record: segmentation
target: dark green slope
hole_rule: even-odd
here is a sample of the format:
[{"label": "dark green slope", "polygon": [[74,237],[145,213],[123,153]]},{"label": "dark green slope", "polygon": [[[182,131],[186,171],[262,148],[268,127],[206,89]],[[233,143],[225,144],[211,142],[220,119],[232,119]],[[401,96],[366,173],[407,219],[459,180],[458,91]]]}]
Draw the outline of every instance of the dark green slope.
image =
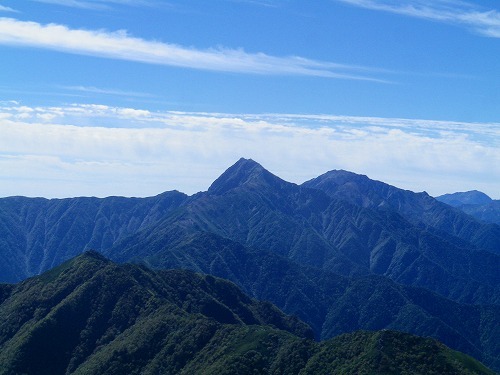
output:
[{"label": "dark green slope", "polygon": [[[346,278],[327,271],[301,265],[272,252],[247,248],[238,243],[210,233],[200,233],[182,234],[180,227],[163,227],[161,235],[151,235],[145,231],[143,241],[136,242],[133,247],[124,247],[129,251],[133,250],[140,252],[126,255],[127,259],[145,263],[153,268],[186,268],[228,279],[240,286],[245,292],[258,299],[270,301],[287,313],[295,315],[311,325],[317,338],[327,339],[343,333],[363,329],[368,330],[393,329],[436,338],[452,348],[468,353],[488,364],[500,366],[500,348],[495,340],[500,333],[497,323],[500,313],[500,306],[477,306],[455,303],[424,289],[403,286],[381,276],[368,276],[360,278]],[[117,257],[120,247],[111,249],[110,255]],[[148,249],[147,254],[139,249]]]},{"label": "dark green slope", "polygon": [[[126,260],[143,263],[155,269],[169,269],[184,268],[228,279],[240,286],[245,292],[260,300],[269,300],[290,314],[297,315],[313,327],[317,337],[321,336],[322,327],[331,299],[337,297],[348,284],[348,278],[329,273],[325,282],[319,280],[326,272],[297,264],[272,252],[247,248],[238,243],[207,232],[186,233],[176,227],[163,228],[161,235],[154,234],[147,238],[148,232],[141,233],[146,237],[138,241],[134,237],[134,247],[124,243],[125,254],[121,253],[121,247],[115,247],[105,254],[114,260],[122,262]],[[148,248],[147,252],[141,251]]]},{"label": "dark green slope", "polygon": [[89,249],[103,250],[112,246],[117,240],[157,221],[176,208],[186,199],[186,195],[175,191],[148,198],[123,198],[125,197],[52,199],[13,197],[0,199],[0,282],[15,282],[40,273],[63,262]]},{"label": "dark green slope", "polygon": [[203,276],[186,271],[170,271],[154,272],[142,267],[130,265],[117,266],[95,253],[86,253],[44,274],[4,290],[6,297],[0,306],[0,374],[220,374],[344,374],[348,373],[369,374],[404,373],[409,367],[416,374],[493,374],[488,369],[468,356],[453,351],[434,341],[396,332],[360,332],[344,336],[319,344],[307,338],[311,331],[298,320],[286,316],[270,304],[258,302],[247,297],[229,282],[209,276]]},{"label": "dark green slope", "polygon": [[376,333],[368,332],[359,332],[352,334],[343,335],[324,344],[321,349],[308,362],[302,373],[320,375],[340,374],[345,375],[383,374],[406,375],[420,374],[425,375],[453,374],[460,375],[480,373],[484,371],[489,372],[483,365],[477,362],[470,362],[471,358],[458,352],[452,351],[436,341],[417,337],[392,331],[381,331]]},{"label": "dark green slope", "polygon": [[426,193],[417,193],[397,188],[379,181],[372,180],[365,176],[341,170],[333,170],[305,183],[301,186],[318,189],[337,199],[341,199],[362,207],[394,210],[414,224],[422,224],[444,232],[451,235],[456,236],[469,242],[478,248],[500,254],[500,225],[486,224],[479,221],[459,210],[451,208],[447,205],[433,198]]},{"label": "dark green slope", "polygon": [[500,310],[499,306],[477,306],[455,303],[421,288],[405,287],[390,282],[384,278],[372,276],[353,280],[343,294],[330,308],[323,325],[323,337],[332,337],[345,332],[350,332],[361,329],[368,330],[393,329],[438,339],[453,349],[465,352],[481,360],[492,368],[500,369],[500,346],[498,342],[500,335],[500,328],[497,323]]},{"label": "dark green slope", "polygon": [[[296,319],[285,316],[274,305],[253,301],[229,282],[209,276],[203,276],[187,271],[175,271],[153,272],[147,269],[130,265],[119,266],[106,260],[96,253],[86,253],[40,276],[28,280],[15,286],[0,305],[0,374],[60,374],[88,368],[105,369],[91,373],[118,373],[111,368],[120,369],[120,374],[128,366],[142,368],[159,356],[159,361],[171,373],[177,372],[191,359],[189,353],[202,349],[224,325],[271,325],[277,329],[283,329],[302,337],[313,337],[310,328]],[[167,364],[162,362],[162,353],[168,353],[171,357]]]}]

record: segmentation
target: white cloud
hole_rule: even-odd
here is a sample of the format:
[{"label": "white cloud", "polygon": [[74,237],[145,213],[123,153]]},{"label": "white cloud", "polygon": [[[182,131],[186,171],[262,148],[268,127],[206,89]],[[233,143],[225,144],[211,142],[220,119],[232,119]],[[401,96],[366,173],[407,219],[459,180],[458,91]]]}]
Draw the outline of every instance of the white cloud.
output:
[{"label": "white cloud", "polygon": [[39,113],[38,115],[37,113],[37,118],[43,121],[48,122],[56,118],[57,116],[56,114],[48,113]]},{"label": "white cloud", "polygon": [[227,49],[223,48],[203,50],[155,41],[150,41],[130,36],[126,31],[115,31],[71,29],[64,25],[52,24],[44,25],[34,22],[21,21],[10,18],[0,18],[0,44],[35,47],[70,53],[170,66],[206,70],[258,74],[291,75],[299,75],[381,82],[387,81],[368,75],[370,69],[363,67],[359,67],[312,60],[297,56],[285,57],[276,57],[261,53],[248,53],[240,49]]},{"label": "white cloud", "polygon": [[[65,107],[23,107],[6,105],[0,107],[0,166],[1,172],[0,196],[21,194],[55,196],[96,195],[150,195],[173,189],[191,193],[206,189],[215,178],[240,157],[253,158],[284,179],[299,183],[332,169],[347,169],[414,191],[426,190],[434,195],[467,189],[480,189],[498,199],[500,175],[500,124],[464,123],[440,121],[317,115],[270,114],[260,115],[208,113],[154,112],[131,108],[120,108],[98,105],[73,105]],[[30,118],[18,119],[17,114],[30,114]],[[39,121],[41,116],[50,121]]]},{"label": "white cloud", "polygon": [[130,108],[121,108],[117,110],[117,114],[126,118],[146,118],[150,116],[151,115],[150,111]]},{"label": "white cloud", "polygon": [[398,0],[335,0],[337,1],[368,9],[390,12],[407,16],[426,19],[441,22],[463,25],[485,36],[497,38],[500,38],[500,12],[495,9],[481,9],[477,5],[467,2],[459,0],[411,0],[402,2]]}]

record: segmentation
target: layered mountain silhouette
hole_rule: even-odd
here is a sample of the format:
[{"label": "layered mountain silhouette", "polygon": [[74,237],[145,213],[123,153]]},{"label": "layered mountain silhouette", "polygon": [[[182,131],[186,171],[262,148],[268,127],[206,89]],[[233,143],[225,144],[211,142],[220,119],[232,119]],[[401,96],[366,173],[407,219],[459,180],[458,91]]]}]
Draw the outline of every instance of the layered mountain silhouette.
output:
[{"label": "layered mountain silhouette", "polygon": [[271,304],[255,301],[245,295],[233,284],[224,280],[180,270],[154,272],[143,267],[131,265],[116,265],[94,252],[87,252],[41,275],[15,285],[1,285],[0,290],[0,374],[148,374],[169,373],[174,374],[365,374],[494,374],[480,363],[435,341],[394,331],[364,332],[343,335],[322,343],[312,342],[310,329],[298,320],[285,315]]},{"label": "layered mountain silhouette", "polygon": [[168,192],[152,198],[81,198],[51,200],[16,197],[0,199],[0,265],[2,281],[14,282],[42,272],[88,249],[95,249],[115,261],[143,263],[156,269],[183,268],[230,279],[252,297],[270,301],[287,313],[297,315],[312,327],[316,338],[324,339],[360,329],[370,330],[395,329],[438,339],[454,349],[468,353],[494,368],[500,368],[499,326],[500,278],[500,226],[487,224],[423,193],[413,193],[345,171],[332,171],[301,185],[287,182],[274,175],[253,160],[241,159],[214,182],[207,191],[189,197],[179,192]]},{"label": "layered mountain silhouette", "polygon": [[451,206],[456,207],[468,214],[484,222],[497,224],[500,225],[500,200],[494,200],[484,193],[476,190],[472,190],[474,191],[451,193],[436,197],[436,199]]}]

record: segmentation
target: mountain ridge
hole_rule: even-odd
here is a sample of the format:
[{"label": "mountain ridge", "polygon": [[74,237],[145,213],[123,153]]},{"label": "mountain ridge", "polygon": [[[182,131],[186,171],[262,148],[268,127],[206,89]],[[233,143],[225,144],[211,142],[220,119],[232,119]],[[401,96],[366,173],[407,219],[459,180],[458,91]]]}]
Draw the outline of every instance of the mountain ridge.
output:
[{"label": "mountain ridge", "polygon": [[230,167],[217,178],[210,186],[207,192],[210,194],[222,194],[237,187],[244,186],[251,187],[257,189],[270,185],[274,187],[283,187],[292,183],[290,183],[285,181],[271,173],[258,163],[251,159],[240,158],[237,162]]},{"label": "mountain ridge", "polygon": [[318,177],[305,182],[302,186],[319,189],[325,192],[331,197],[347,201],[353,204],[367,208],[388,209],[394,210],[415,225],[429,226],[469,242],[478,248],[500,254],[500,226],[492,224],[486,225],[457,209],[453,209],[424,192],[420,193],[415,193],[408,190],[403,190],[379,181],[371,180],[366,176],[344,171],[330,171]]},{"label": "mountain ridge", "polygon": [[446,194],[436,197],[436,199],[442,202],[453,206],[468,205],[470,204],[475,205],[484,205],[489,203],[493,201],[488,195],[480,191],[476,190],[470,190],[472,191],[451,193]]},{"label": "mountain ridge", "polygon": [[[500,297],[498,269],[500,257],[487,252],[481,253],[465,241],[460,242],[449,241],[449,234],[440,235],[440,230],[431,231],[406,219],[397,211],[365,208],[343,200],[331,198],[322,190],[285,183],[276,188],[271,184],[257,189],[244,183],[227,190],[222,194],[199,193],[194,199],[187,200],[174,217],[168,217],[157,225],[159,230],[157,236],[162,236],[162,229],[173,225],[193,231],[211,232],[238,242],[246,246],[274,251],[297,262],[320,268],[324,267],[347,276],[374,273],[384,275],[404,284],[426,287],[452,299],[468,303],[498,303]],[[448,288],[451,284],[457,285],[453,291]],[[477,288],[482,294],[470,293]],[[256,168],[256,163],[252,161],[252,169]]]}]

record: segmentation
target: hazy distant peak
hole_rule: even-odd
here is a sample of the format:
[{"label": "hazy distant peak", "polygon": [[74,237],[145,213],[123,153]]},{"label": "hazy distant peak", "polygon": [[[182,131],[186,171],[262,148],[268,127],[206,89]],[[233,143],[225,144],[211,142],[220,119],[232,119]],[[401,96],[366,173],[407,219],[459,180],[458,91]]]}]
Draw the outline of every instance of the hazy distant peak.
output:
[{"label": "hazy distant peak", "polygon": [[304,184],[308,184],[314,182],[312,181],[319,182],[324,182],[328,181],[328,183],[332,183],[338,185],[342,185],[348,182],[357,181],[373,181],[365,175],[357,174],[356,173],[344,170],[331,170],[311,180],[304,183]]},{"label": "hazy distant peak", "polygon": [[321,190],[333,197],[346,199],[356,204],[364,206],[368,206],[372,205],[374,196],[378,196],[378,200],[384,200],[393,194],[402,190],[385,183],[371,179],[365,175],[358,174],[344,170],[332,170],[304,183],[302,186]]},{"label": "hazy distant peak", "polygon": [[483,205],[492,202],[492,198],[482,192],[476,190],[472,190],[473,191],[451,193],[436,197],[436,199],[444,203],[448,204],[452,206],[459,206],[468,204],[477,205]]}]

